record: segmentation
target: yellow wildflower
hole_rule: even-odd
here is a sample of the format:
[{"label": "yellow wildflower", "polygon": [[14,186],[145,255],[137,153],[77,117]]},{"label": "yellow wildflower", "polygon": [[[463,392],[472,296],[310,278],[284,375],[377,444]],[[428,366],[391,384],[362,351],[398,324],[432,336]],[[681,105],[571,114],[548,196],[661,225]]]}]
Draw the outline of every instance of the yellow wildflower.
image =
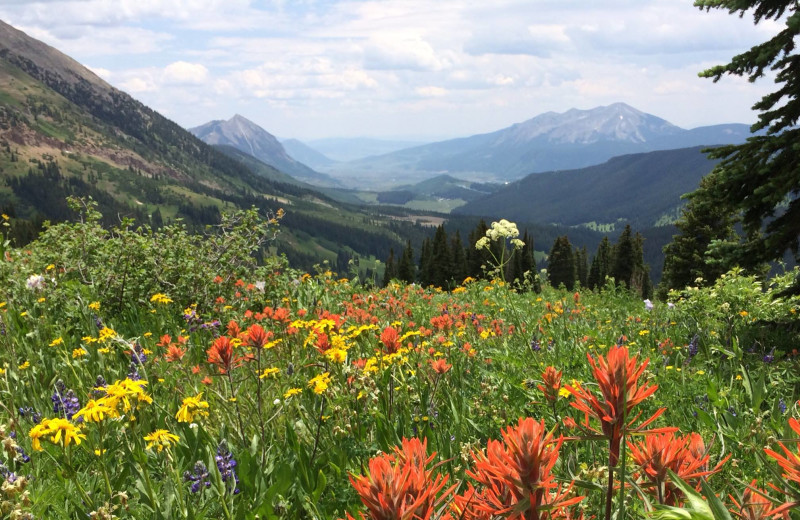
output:
[{"label": "yellow wildflower", "polygon": [[100,302],[98,301],[94,301],[96,302],[93,302],[88,305],[89,309],[96,311],[99,311],[100,309]]},{"label": "yellow wildflower", "polygon": [[118,336],[117,332],[112,329],[108,327],[103,327],[99,332],[99,336],[97,341],[104,342],[108,340]]},{"label": "yellow wildflower", "polygon": [[644,330],[640,330],[639,333],[640,336],[644,336],[650,333],[650,331],[646,329],[642,329]]},{"label": "yellow wildflower", "polygon": [[81,357],[86,355],[87,353],[86,349],[80,348],[75,348],[77,349],[73,349],[72,354],[73,359]]},{"label": "yellow wildflower", "polygon": [[338,349],[334,348],[327,351],[325,354],[326,357],[333,362],[338,363],[344,363],[347,358],[347,350],[343,349]]},{"label": "yellow wildflower", "polygon": [[258,377],[262,379],[272,377],[277,377],[277,376],[280,371],[280,369],[275,367],[265,368],[264,371]]},{"label": "yellow wildflower", "polygon": [[311,379],[308,384],[309,388],[313,388],[314,393],[319,395],[323,393],[328,389],[331,379],[330,372],[326,372]]},{"label": "yellow wildflower", "polygon": [[705,373],[705,371],[703,370],[697,370],[696,373],[698,375],[704,375]]},{"label": "yellow wildflower", "polygon": [[54,264],[50,264],[46,266],[46,270],[49,271],[55,269],[55,265]]},{"label": "yellow wildflower", "polygon": [[168,430],[162,429],[157,429],[148,435],[144,436],[144,440],[148,442],[146,449],[156,448],[159,453],[165,448],[169,449],[180,440],[178,436],[169,432]]},{"label": "yellow wildflower", "polygon": [[55,339],[49,344],[50,347],[57,346],[63,344],[63,338],[61,337],[59,337]]},{"label": "yellow wildflower", "polygon": [[42,297],[40,297],[37,301],[37,303],[42,303],[46,301],[46,298]]},{"label": "yellow wildflower", "polygon": [[201,392],[195,396],[189,396],[183,399],[182,404],[175,416],[178,422],[194,422],[195,416],[207,417],[209,414],[207,410],[209,407],[209,403],[201,400],[202,396],[202,392]]},{"label": "yellow wildflower", "polygon": [[161,293],[156,293],[150,298],[150,302],[153,303],[167,304],[172,302],[174,301],[165,294]]},{"label": "yellow wildflower", "polygon": [[83,417],[86,422],[99,422],[105,420],[106,417],[112,417],[115,415],[115,411],[106,404],[103,399],[97,400],[92,399],[87,402],[86,405],[73,415],[73,418]]},{"label": "yellow wildflower", "polygon": [[19,365],[18,368],[20,370],[25,370],[30,367],[30,362],[26,360],[23,364]]},{"label": "yellow wildflower", "polygon": [[52,443],[60,445],[64,447],[68,446],[72,441],[76,445],[80,445],[81,439],[85,439],[87,435],[80,433],[80,428],[64,418],[59,417],[47,420],[48,433],[53,435],[50,439]]},{"label": "yellow wildflower", "polygon": [[32,440],[31,444],[32,448],[36,451],[41,451],[42,449],[40,441],[41,438],[48,434],[49,428],[47,427],[48,419],[44,419],[43,421],[33,427],[29,432],[29,436]]},{"label": "yellow wildflower", "polygon": [[287,399],[295,395],[302,393],[302,390],[298,388],[291,388],[284,393],[284,398]]}]

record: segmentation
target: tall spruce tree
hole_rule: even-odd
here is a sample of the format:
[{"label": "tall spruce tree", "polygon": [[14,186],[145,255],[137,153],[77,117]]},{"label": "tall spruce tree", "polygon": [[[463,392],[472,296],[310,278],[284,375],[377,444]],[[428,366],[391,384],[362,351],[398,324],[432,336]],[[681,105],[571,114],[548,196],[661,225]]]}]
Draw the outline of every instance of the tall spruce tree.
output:
[{"label": "tall spruce tree", "polygon": [[575,248],[574,252],[576,268],[576,281],[580,283],[581,287],[587,287],[588,283],[589,266],[588,265],[588,253],[585,246],[581,249]]},{"label": "tall spruce tree", "polygon": [[390,252],[385,264],[384,276],[383,277],[382,284],[384,287],[388,286],[392,279],[398,278],[398,268],[395,260],[395,256],[394,249],[390,247]]},{"label": "tall spruce tree", "polygon": [[416,279],[416,266],[414,262],[414,255],[412,245],[409,239],[402,253],[398,267],[397,277],[401,280],[407,283],[413,283]]},{"label": "tall spruce tree", "polygon": [[573,290],[575,283],[575,274],[576,272],[573,248],[567,236],[557,237],[553,245],[548,258],[548,273],[550,284],[554,287],[558,287],[562,284],[569,290]]},{"label": "tall spruce tree", "polygon": [[[711,283],[728,269],[719,261],[709,261],[711,254],[709,247],[714,240],[732,243],[738,240],[733,226],[734,220],[729,210],[702,197],[698,197],[694,194],[688,194],[689,203],[683,209],[681,218],[675,224],[680,233],[673,236],[673,240],[663,248],[665,255],[662,277],[659,287],[660,296],[665,296],[668,289],[680,289],[697,284],[696,279],[703,278],[701,284]],[[714,190],[710,184],[716,180],[712,175],[701,179],[700,190]]]},{"label": "tall spruce tree", "polygon": [[632,230],[630,225],[626,225],[613,249],[613,262],[611,270],[611,274],[615,279],[616,283],[630,287],[632,278],[635,270],[637,262],[635,246]]},{"label": "tall spruce tree", "polygon": [[602,289],[605,284],[605,280],[610,274],[612,263],[612,247],[607,236],[604,237],[598,247],[597,251],[593,258],[588,279],[588,285],[590,289]]},{"label": "tall spruce tree", "polygon": [[451,261],[451,270],[450,277],[456,284],[460,284],[467,276],[467,262],[466,251],[460,236],[460,232],[456,231],[455,235],[452,237],[450,245]]},{"label": "tall spruce tree", "polygon": [[[766,130],[765,134],[749,138],[744,144],[720,147],[709,151],[709,157],[722,159],[709,176],[714,180],[694,193],[695,200],[724,207],[733,215],[740,215],[745,237],[738,246],[729,250],[728,264],[736,263],[745,267],[754,267],[763,262],[782,258],[788,249],[799,261],[800,228],[800,157],[797,146],[800,141],[800,56],[797,45],[800,34],[800,3],[796,0],[696,0],[695,5],[703,10],[720,9],[743,16],[750,10],[755,24],[770,20],[783,28],[770,39],[733,58],[728,64],[715,66],[700,74],[717,82],[723,75],[746,76],[752,82],[762,77],[767,70],[775,71],[777,90],[765,96],[752,107],[758,111],[758,122],[751,127],[753,131]],[[794,283],[794,292],[800,292],[800,278]]]}]

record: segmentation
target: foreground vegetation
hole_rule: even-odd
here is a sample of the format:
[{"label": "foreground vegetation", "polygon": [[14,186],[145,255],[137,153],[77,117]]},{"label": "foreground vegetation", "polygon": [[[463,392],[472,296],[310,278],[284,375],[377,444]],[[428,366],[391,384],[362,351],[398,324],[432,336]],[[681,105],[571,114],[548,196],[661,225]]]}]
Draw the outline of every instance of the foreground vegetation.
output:
[{"label": "foreground vegetation", "polygon": [[603,291],[562,292],[544,283],[540,293],[514,290],[501,281],[468,280],[451,292],[398,283],[380,289],[338,277],[323,267],[314,275],[296,272],[277,258],[253,259],[275,235],[280,215],[263,218],[253,211],[234,214],[203,238],[171,225],[156,233],[126,223],[111,231],[103,230],[91,205],[86,205],[79,223],[54,225],[26,249],[3,248],[0,270],[4,283],[0,300],[0,504],[2,518],[387,518],[637,518],[648,514],[664,518],[730,518],[729,513],[752,519],[784,514],[799,495],[800,461],[794,437],[800,434],[797,301],[775,296],[791,282],[794,272],[764,283],[734,270],[707,288],[689,288],[666,303],[644,301],[608,281]]}]

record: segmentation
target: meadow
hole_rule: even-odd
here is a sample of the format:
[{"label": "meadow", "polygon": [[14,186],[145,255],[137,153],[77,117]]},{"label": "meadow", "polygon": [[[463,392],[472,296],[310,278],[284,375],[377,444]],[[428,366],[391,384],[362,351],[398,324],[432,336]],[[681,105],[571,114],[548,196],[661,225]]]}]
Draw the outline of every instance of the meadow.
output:
[{"label": "meadow", "polygon": [[567,292],[543,283],[539,293],[495,279],[465,281],[452,291],[394,283],[383,288],[332,274],[323,264],[316,273],[299,273],[277,257],[254,258],[276,236],[281,215],[259,216],[254,210],[232,214],[206,236],[191,235],[177,223],[156,233],[126,220],[113,230],[102,229],[92,202],[71,201],[81,216],[75,223],[51,225],[37,241],[22,249],[4,243],[0,265],[0,464],[1,518],[226,518],[515,519],[584,518],[745,519],[800,518],[794,504],[800,499],[798,310],[800,299],[779,296],[798,273],[793,270],[764,282],[735,269],[716,281],[672,293],[666,302],[643,301],[610,280],[602,291]]}]

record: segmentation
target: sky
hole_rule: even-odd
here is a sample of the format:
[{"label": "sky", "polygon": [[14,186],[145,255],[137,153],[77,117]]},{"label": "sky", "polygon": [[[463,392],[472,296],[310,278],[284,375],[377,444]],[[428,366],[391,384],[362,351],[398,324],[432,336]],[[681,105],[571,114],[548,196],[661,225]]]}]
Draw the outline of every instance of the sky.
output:
[{"label": "sky", "polygon": [[45,0],[0,0],[0,19],[71,56],[110,83],[187,128],[240,114],[278,137],[307,140],[336,137],[366,137],[428,141],[495,131],[546,112],[588,109],[621,101],[684,128],[726,123],[753,123],[757,119],[751,105],[776,87],[770,77],[751,83],[742,78],[726,77],[716,83],[697,74],[775,35],[783,24],[766,20],[754,26],[752,18],[694,8],[691,0]]}]

